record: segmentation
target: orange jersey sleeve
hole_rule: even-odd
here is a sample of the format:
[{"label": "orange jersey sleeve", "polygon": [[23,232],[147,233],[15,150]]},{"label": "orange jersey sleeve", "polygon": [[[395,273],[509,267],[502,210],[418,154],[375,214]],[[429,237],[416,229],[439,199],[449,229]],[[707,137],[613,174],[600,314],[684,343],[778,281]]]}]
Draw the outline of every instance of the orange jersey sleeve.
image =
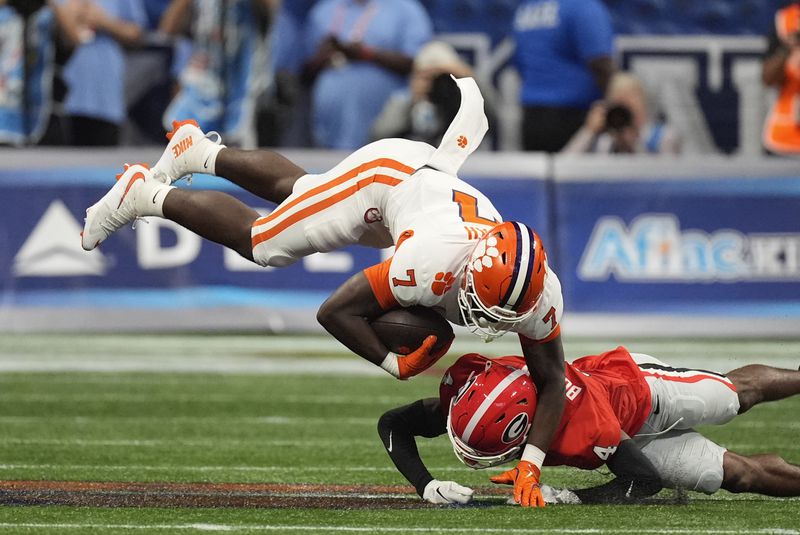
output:
[{"label": "orange jersey sleeve", "polygon": [[377,300],[383,310],[387,310],[398,307],[399,305],[391,290],[389,279],[389,273],[392,259],[390,258],[385,261],[365,269],[364,273]]}]

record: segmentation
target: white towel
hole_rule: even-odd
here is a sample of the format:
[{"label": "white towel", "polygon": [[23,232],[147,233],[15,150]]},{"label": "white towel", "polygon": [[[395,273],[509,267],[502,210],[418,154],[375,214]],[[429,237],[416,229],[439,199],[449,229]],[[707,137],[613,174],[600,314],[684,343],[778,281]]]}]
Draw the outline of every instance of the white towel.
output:
[{"label": "white towel", "polygon": [[459,79],[453,78],[461,91],[461,101],[459,110],[444,135],[441,143],[425,165],[452,175],[456,175],[468,156],[477,149],[488,129],[488,120],[484,112],[484,100],[474,79],[469,77]]}]

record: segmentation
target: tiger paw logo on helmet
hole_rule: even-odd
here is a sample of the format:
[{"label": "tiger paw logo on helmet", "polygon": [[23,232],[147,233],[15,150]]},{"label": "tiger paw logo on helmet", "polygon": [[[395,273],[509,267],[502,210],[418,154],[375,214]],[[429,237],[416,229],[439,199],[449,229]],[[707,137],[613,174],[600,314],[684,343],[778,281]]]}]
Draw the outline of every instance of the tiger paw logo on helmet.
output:
[{"label": "tiger paw logo on helmet", "polygon": [[438,296],[441,296],[449,290],[452,286],[455,280],[452,272],[438,272],[435,277],[435,281],[432,283],[431,288],[433,293]]},{"label": "tiger paw logo on helmet", "polygon": [[481,273],[484,267],[491,268],[493,264],[493,258],[496,258],[500,256],[500,252],[497,247],[498,241],[496,237],[492,236],[487,239],[481,240],[477,245],[472,260],[472,269],[477,272]]}]

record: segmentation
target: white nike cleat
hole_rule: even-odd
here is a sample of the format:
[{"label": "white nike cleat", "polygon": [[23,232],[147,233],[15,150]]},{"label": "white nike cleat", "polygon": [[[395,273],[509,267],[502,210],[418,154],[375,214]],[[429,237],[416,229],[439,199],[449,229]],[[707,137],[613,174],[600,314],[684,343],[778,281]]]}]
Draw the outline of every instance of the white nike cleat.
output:
[{"label": "white nike cleat", "polygon": [[166,134],[169,142],[164,152],[152,170],[155,179],[167,184],[171,184],[183,177],[190,177],[192,173],[205,173],[214,174],[214,167],[217,153],[226,146],[221,144],[221,136],[216,132],[204,133],[194,119],[183,121],[173,121],[173,130]]},{"label": "white nike cleat", "polygon": [[144,215],[152,215],[139,207],[150,202],[149,195],[165,188],[170,189],[161,182],[153,180],[152,173],[146,165],[137,164],[133,165],[126,165],[125,169],[117,178],[116,184],[97,202],[86,210],[86,215],[84,229],[81,233],[82,246],[84,250],[90,251],[96,247],[109,236],[123,226]]}]

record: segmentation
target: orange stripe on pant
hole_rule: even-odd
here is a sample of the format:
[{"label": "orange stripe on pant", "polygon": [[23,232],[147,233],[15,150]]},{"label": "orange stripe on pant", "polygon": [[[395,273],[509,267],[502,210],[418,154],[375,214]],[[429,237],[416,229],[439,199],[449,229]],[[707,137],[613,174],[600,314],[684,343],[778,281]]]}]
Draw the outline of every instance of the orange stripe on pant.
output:
[{"label": "orange stripe on pant", "polygon": [[680,377],[659,373],[649,372],[642,370],[643,375],[652,377],[656,377],[668,381],[687,383],[696,383],[708,379],[722,383],[736,393],[736,387],[728,380],[723,379],[723,378],[711,375],[699,374],[688,377]]},{"label": "orange stripe on pant", "polygon": [[[365,187],[375,183],[379,183],[393,187],[402,182],[400,179],[383,175],[375,175],[358,181],[357,183],[337,193],[303,209],[287,217],[272,227],[264,231],[257,234],[252,237],[252,247],[254,248],[259,244],[275,236],[290,226],[343,200],[351,196]],[[255,221],[253,227],[268,223],[268,218],[263,218]]]},{"label": "orange stripe on pant", "polygon": [[395,160],[386,158],[383,158],[364,163],[329,181],[305,192],[296,198],[285,204],[279,205],[276,210],[264,217],[257,219],[253,226],[256,226],[270,222],[301,202],[335,187],[352,179],[364,172],[380,167],[386,167],[409,175],[413,173],[414,169]]}]

